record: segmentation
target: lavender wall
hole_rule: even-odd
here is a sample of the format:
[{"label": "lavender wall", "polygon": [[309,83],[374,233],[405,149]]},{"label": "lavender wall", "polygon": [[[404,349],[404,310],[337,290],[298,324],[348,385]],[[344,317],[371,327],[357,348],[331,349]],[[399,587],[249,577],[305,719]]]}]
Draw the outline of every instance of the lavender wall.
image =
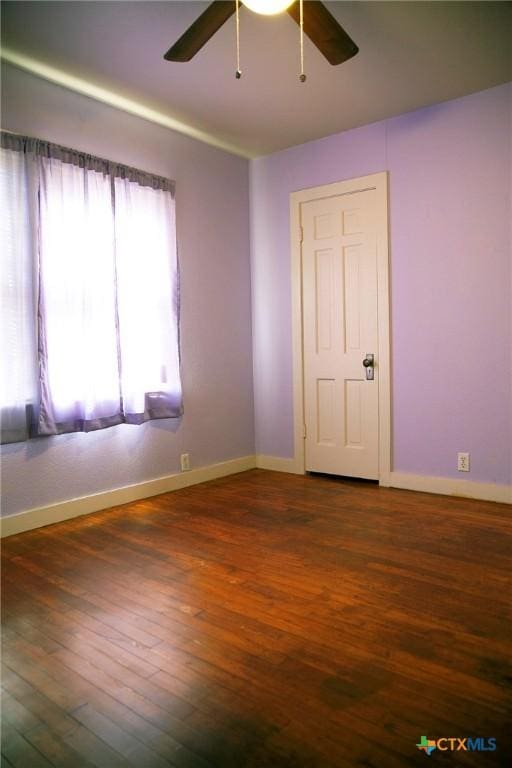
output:
[{"label": "lavender wall", "polygon": [[[390,173],[394,470],[419,474],[461,478],[454,468],[457,450],[472,452],[471,480],[512,483],[511,305],[511,266],[512,84],[257,159],[250,164],[253,327],[256,452],[290,458],[293,454],[289,213],[290,191],[389,169]],[[92,434],[62,436],[2,448],[2,515],[179,472],[179,454],[188,451],[194,467],[254,453],[250,304],[248,166],[247,162],[6,66],[3,75],[3,128],[42,137],[171,177],[177,180],[178,235],[182,276],[182,346],[186,412],[181,425],[158,421],[140,427],[122,426]]]},{"label": "lavender wall", "polygon": [[97,433],[61,436],[2,447],[2,511],[4,515],[179,472],[179,454],[189,452],[193,468],[254,453],[252,378],[248,162],[6,66],[2,76],[3,128],[44,138],[173,178],[177,183],[177,222],[182,294],[182,365],[186,415],[179,426],[166,419],[141,426],[123,425]]},{"label": "lavender wall", "polygon": [[256,452],[283,457],[293,457],[289,210],[289,192],[385,170],[389,171],[390,193],[393,425],[393,470],[440,477],[462,477],[456,470],[457,451],[471,452],[471,473],[462,478],[483,482],[512,483],[512,375],[511,192],[512,84],[506,85],[260,158],[251,162],[251,225]]}]

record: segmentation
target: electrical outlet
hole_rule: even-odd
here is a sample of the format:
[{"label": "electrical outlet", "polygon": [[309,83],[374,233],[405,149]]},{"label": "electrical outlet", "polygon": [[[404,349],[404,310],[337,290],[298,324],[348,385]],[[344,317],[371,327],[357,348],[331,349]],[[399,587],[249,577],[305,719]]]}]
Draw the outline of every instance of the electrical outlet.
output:
[{"label": "electrical outlet", "polygon": [[188,452],[183,454],[181,454],[181,471],[186,471],[190,470],[190,460]]},{"label": "electrical outlet", "polygon": [[469,472],[470,470],[470,454],[467,452],[458,452],[458,471]]}]

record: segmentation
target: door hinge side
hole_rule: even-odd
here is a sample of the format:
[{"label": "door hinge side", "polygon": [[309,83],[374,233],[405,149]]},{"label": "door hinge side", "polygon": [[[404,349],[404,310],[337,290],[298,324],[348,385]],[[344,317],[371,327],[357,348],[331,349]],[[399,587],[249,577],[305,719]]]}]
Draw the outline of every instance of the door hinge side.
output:
[{"label": "door hinge side", "polygon": [[299,242],[302,243],[303,243],[304,235],[304,231],[302,225],[299,225]]},{"label": "door hinge side", "polygon": [[304,440],[307,436],[307,429],[306,424],[303,424],[303,438]]}]

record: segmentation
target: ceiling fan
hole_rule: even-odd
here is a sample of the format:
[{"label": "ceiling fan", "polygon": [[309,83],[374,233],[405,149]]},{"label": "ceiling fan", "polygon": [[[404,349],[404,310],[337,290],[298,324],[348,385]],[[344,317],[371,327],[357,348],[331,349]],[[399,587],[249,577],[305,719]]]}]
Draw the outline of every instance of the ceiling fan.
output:
[{"label": "ceiling fan", "polygon": [[[332,65],[340,64],[354,56],[359,51],[358,47],[320,0],[303,0],[303,31]],[[185,62],[190,60],[236,11],[236,0],[214,0],[164,55],[164,60],[176,62]],[[296,23],[300,25],[300,4],[298,0],[291,3],[286,0],[274,4],[279,10],[261,10],[261,0],[246,0],[243,4],[259,13],[269,14],[286,10]],[[271,3],[267,0],[263,5],[271,8]]]}]

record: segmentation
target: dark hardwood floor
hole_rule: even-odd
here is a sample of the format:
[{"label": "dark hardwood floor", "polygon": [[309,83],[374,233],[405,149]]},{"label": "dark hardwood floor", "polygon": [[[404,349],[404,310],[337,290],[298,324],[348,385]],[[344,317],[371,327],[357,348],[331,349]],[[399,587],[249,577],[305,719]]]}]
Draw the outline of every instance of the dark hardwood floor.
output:
[{"label": "dark hardwood floor", "polygon": [[[511,511],[510,506],[378,488],[373,485],[319,477],[300,477],[256,470],[4,539],[3,543],[3,766],[17,768],[69,767],[206,768],[397,768],[420,765],[512,766],[510,641]],[[416,746],[423,734],[430,739],[495,737],[496,751],[419,751]]]}]

